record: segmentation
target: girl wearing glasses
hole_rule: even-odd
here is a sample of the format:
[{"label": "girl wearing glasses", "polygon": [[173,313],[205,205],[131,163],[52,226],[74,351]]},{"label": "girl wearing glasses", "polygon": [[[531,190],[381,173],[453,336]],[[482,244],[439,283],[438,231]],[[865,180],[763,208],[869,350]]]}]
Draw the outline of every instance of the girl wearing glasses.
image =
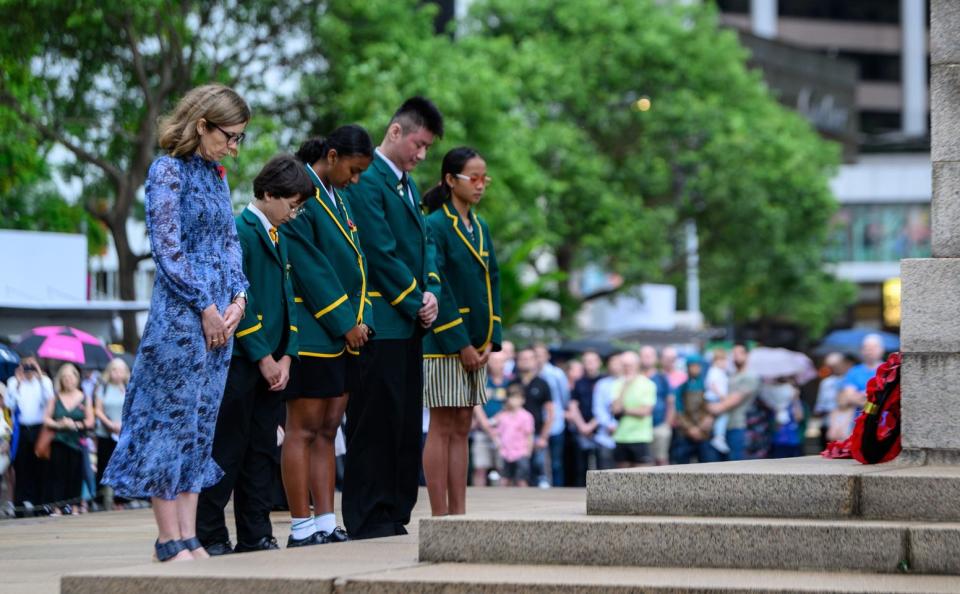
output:
[{"label": "girl wearing glasses", "polygon": [[[283,395],[287,412],[281,469],[293,525],[287,548],[346,541],[346,531],[337,526],[334,510],[335,466],[335,439],[343,417],[349,394],[358,389],[361,370],[361,349],[372,334],[372,310],[367,299],[367,265],[350,208],[338,190],[357,182],[373,159],[373,144],[367,132],[361,126],[349,125],[338,128],[326,138],[309,139],[296,153],[315,187],[315,195],[303,205],[303,213],[282,228],[281,235],[287,240],[298,312],[299,358],[291,366],[289,383]],[[315,515],[309,510],[312,498]]]},{"label": "girl wearing glasses", "polygon": [[104,483],[113,487],[116,495],[128,498],[151,498],[159,533],[155,547],[158,560],[185,560],[208,557],[196,537],[195,526],[199,491],[218,482],[224,473],[211,456],[214,431],[232,351],[232,336],[245,311],[247,286],[225,172],[219,161],[228,155],[236,155],[251,113],[247,104],[235,91],[221,85],[205,85],[189,91],[159,126],[159,146],[168,153],[154,161],[149,170],[145,188],[146,223],[156,269],[151,308],[124,401],[120,437],[104,475]]},{"label": "girl wearing glasses", "polygon": [[430,212],[427,221],[436,267],[441,277],[442,288],[439,300],[439,316],[424,340],[424,405],[430,409],[430,425],[424,452],[424,468],[433,516],[464,514],[467,476],[468,435],[475,406],[486,403],[486,364],[491,352],[501,350],[501,319],[498,267],[488,225],[472,210],[481,200],[490,182],[484,159],[470,147],[457,147],[443,157],[440,182],[424,195],[424,204]]}]

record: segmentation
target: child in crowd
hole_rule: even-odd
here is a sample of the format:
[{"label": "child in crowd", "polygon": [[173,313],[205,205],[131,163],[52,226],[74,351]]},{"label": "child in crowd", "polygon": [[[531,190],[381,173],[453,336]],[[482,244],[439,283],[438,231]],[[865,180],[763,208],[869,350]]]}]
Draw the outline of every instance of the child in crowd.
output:
[{"label": "child in crowd", "polygon": [[504,462],[504,485],[526,487],[530,469],[530,460],[533,450],[534,420],[533,415],[523,407],[525,400],[523,386],[519,384],[513,384],[508,387],[505,408],[494,417],[500,455]]},{"label": "child in crowd", "polygon": [[[727,370],[727,353],[723,348],[718,348],[713,351],[712,362],[706,376],[706,385],[705,398],[708,403],[718,403],[725,399],[729,391],[729,378]],[[713,436],[709,443],[719,452],[726,455],[730,450],[726,438],[726,433],[729,415],[723,414],[716,418],[713,427]]]},{"label": "child in crowd", "polygon": [[779,458],[798,457],[803,455],[803,442],[805,430],[804,422],[805,412],[800,397],[800,391],[791,377],[781,377],[764,385],[760,393],[760,400],[773,411],[774,429],[771,439],[771,445],[770,458]]},{"label": "child in crowd", "polygon": [[841,394],[837,399],[836,406],[828,415],[828,421],[826,437],[828,442],[845,440],[852,432],[857,408],[855,403]]}]

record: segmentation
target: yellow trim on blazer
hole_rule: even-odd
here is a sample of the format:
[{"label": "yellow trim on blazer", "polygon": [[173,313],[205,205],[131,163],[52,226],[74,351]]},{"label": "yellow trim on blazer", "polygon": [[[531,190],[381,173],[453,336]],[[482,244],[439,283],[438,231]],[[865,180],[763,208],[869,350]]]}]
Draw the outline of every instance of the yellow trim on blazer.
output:
[{"label": "yellow trim on blazer", "polygon": [[342,350],[338,353],[333,354],[319,353],[300,351],[298,354],[301,356],[323,358],[335,358],[340,356],[345,352]]},{"label": "yellow trim on blazer", "polygon": [[[363,257],[355,242],[353,236],[354,232],[351,228],[349,235],[334,214],[320,197],[320,189],[317,187],[315,197],[337,226],[340,231],[356,253],[358,265],[361,275],[361,295],[366,294],[367,282],[363,264]],[[357,317],[357,324],[363,322],[364,302],[362,298]],[[347,212],[339,193],[334,188],[334,194],[344,212]]]},{"label": "yellow trim on blazer", "polygon": [[422,358],[429,359],[454,358],[458,358],[460,354],[425,354]]},{"label": "yellow trim on blazer", "polygon": [[351,355],[357,356],[361,355],[359,351],[355,351],[347,347],[346,350],[347,353]]},{"label": "yellow trim on blazer", "polygon": [[257,314],[257,317],[258,321],[262,321],[263,319],[263,315],[261,314]]},{"label": "yellow trim on blazer", "polygon": [[303,303],[303,298],[301,297],[294,297],[294,302],[297,303]]},{"label": "yellow trim on blazer", "polygon": [[471,309],[472,308],[466,307],[464,308],[459,308],[458,312],[462,314],[469,313],[470,313]]},{"label": "yellow trim on blazer", "polygon": [[450,329],[459,325],[463,323],[463,318],[458,318],[453,321],[443,325],[437,328],[433,329],[434,334],[438,334],[446,330]]},{"label": "yellow trim on blazer", "polygon": [[370,291],[366,294],[370,297],[382,297],[382,293],[375,291]]},{"label": "yellow trim on blazer", "polygon": [[405,290],[395,299],[389,304],[392,306],[396,306],[417,287],[417,280],[414,278],[411,285]]},{"label": "yellow trim on blazer", "polygon": [[450,212],[448,203],[443,203],[443,209],[447,217],[451,219],[453,229],[481,265],[484,271],[487,294],[489,323],[487,336],[484,342],[477,350],[485,349],[492,339],[494,328],[494,320],[492,288],[488,264],[480,254],[489,254],[484,249],[484,237],[483,230],[475,213],[471,209],[470,214],[473,220],[473,224],[474,228],[479,235],[479,253],[461,231],[459,227],[460,217]]},{"label": "yellow trim on blazer", "polygon": [[324,315],[325,315],[339,306],[343,303],[348,300],[348,295],[344,294],[343,296],[332,303],[315,314],[314,313],[314,317],[318,319]]},{"label": "yellow trim on blazer", "polygon": [[441,282],[441,279],[437,273],[433,272],[429,272],[428,275],[428,277],[433,277],[438,281],[436,282]]},{"label": "yellow trim on blazer", "polygon": [[500,316],[493,316],[493,320],[496,322],[501,322],[502,324],[502,320]]},{"label": "yellow trim on blazer", "polygon": [[291,325],[290,328],[291,331],[294,332],[298,332],[298,327],[296,326]]},{"label": "yellow trim on blazer", "polygon": [[253,333],[262,329],[262,323],[255,324],[256,325],[242,331],[236,333],[236,338],[241,338],[245,336]]}]

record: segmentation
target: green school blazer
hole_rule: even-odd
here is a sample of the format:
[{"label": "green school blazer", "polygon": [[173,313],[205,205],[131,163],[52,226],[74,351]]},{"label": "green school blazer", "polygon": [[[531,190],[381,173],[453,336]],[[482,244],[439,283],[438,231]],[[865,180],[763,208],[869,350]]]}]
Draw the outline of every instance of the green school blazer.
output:
[{"label": "green school blazer", "polygon": [[361,322],[374,327],[372,311],[367,293],[367,262],[359,243],[359,234],[350,209],[336,191],[337,209],[324,191],[317,187],[314,197],[305,202],[303,213],[282,227],[282,241],[287,240],[293,274],[293,281],[299,319],[299,356],[304,357],[336,357],[347,351],[345,334]]},{"label": "green school blazer", "polygon": [[[297,328],[297,313],[294,306],[294,294],[291,284],[286,250],[281,239],[277,250],[257,215],[245,208],[235,219],[239,241],[241,245],[243,270],[250,284],[247,294],[247,304],[244,317],[236,329],[233,356],[242,356],[252,361],[257,361],[277,351],[286,329],[289,338],[283,353],[296,357],[298,351]],[[288,328],[283,328],[285,316]]]},{"label": "green school blazer", "polygon": [[427,221],[435,263],[442,279],[443,289],[440,299],[440,313],[430,332],[424,337],[424,356],[428,358],[451,356],[458,356],[460,349],[472,344],[479,351],[491,344],[496,352],[501,349],[502,333],[499,270],[487,223],[471,211],[470,215],[474,232],[473,240],[467,231],[454,207],[448,202],[427,217]]},{"label": "green school blazer", "polygon": [[413,337],[418,329],[417,313],[422,306],[424,290],[432,292],[439,298],[440,279],[428,257],[428,240],[423,214],[419,211],[420,195],[411,178],[409,184],[416,208],[412,205],[405,189],[401,195],[400,181],[378,153],[371,166],[361,175],[359,182],[344,191],[360,231],[361,248],[368,260],[368,294],[372,303],[376,325],[374,339],[405,339]]}]

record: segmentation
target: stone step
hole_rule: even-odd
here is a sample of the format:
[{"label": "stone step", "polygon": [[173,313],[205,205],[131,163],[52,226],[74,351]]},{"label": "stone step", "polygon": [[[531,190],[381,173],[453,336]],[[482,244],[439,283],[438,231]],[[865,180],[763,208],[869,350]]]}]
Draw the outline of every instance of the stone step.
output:
[{"label": "stone step", "polygon": [[465,516],[421,519],[418,559],[429,562],[449,562],[613,566],[691,567],[842,571],[893,573],[904,569],[923,574],[960,575],[960,523],[930,523],[860,520],[821,520],[774,518],[721,518],[585,515],[581,509],[571,508],[534,513],[521,510]]},{"label": "stone step", "polygon": [[812,518],[817,519],[834,518],[894,519],[934,521],[960,521],[960,466],[919,466],[896,463],[868,466],[852,460],[829,460],[813,456],[782,460],[761,460],[590,472],[587,481],[587,512],[596,515],[641,515]]},{"label": "stone step", "polygon": [[960,578],[944,576],[890,575],[868,574],[850,572],[838,573],[684,568],[605,567],[443,563],[429,564],[377,573],[350,576],[338,581],[338,594],[462,594],[482,592],[488,594],[532,594],[601,593],[687,594],[820,593],[824,594],[875,593],[906,594],[910,593],[953,594],[960,591]]}]

